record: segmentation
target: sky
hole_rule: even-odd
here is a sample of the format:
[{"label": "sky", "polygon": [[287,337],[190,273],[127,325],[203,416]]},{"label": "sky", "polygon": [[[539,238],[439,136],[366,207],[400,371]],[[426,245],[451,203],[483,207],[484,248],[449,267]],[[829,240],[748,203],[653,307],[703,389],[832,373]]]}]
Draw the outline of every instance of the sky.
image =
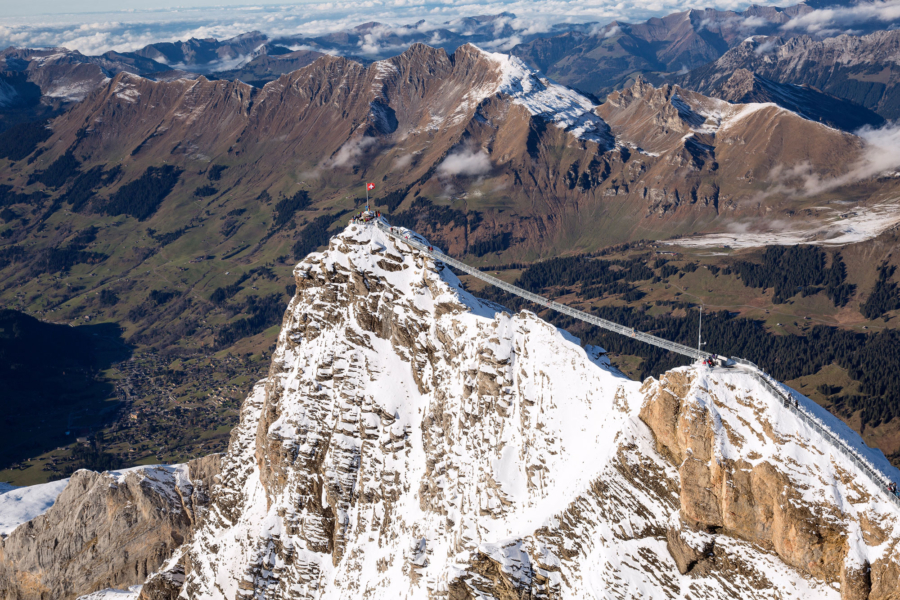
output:
[{"label": "sky", "polygon": [[[214,37],[222,39],[257,29],[271,37],[320,34],[349,28],[368,21],[376,21],[390,25],[411,24],[424,19],[423,29],[428,29],[460,17],[510,12],[517,16],[512,24],[517,31],[545,32],[555,23],[579,23],[594,22],[604,25],[614,20],[636,22],[697,7],[743,11],[751,1],[737,0],[487,0],[478,3],[468,0],[339,0],[271,1],[260,5],[238,0],[0,0],[0,48],[62,46],[88,54],[99,54],[108,50],[131,51],[155,42]],[[831,30],[852,32],[853,24],[871,20],[887,23],[900,19],[900,0],[887,0],[818,10],[788,24],[811,32]],[[787,6],[800,0],[755,0],[758,5]]]}]

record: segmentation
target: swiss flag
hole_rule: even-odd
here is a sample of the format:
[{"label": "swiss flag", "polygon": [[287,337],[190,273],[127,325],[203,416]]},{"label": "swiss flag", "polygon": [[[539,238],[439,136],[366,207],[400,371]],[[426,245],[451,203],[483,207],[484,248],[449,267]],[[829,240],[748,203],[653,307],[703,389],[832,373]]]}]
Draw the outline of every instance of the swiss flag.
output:
[{"label": "swiss flag", "polygon": [[375,184],[373,183],[368,183],[366,184],[367,190],[374,190],[375,186]]}]

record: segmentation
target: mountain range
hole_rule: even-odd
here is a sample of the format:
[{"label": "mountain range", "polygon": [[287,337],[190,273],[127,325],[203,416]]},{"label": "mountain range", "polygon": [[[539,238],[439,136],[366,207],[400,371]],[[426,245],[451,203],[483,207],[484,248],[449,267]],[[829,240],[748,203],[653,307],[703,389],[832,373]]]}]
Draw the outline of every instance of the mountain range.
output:
[{"label": "mountain range", "polygon": [[[203,218],[202,210],[215,204],[237,210],[264,194],[271,198],[307,194],[311,203],[298,210],[350,210],[354,203],[346,193],[368,181],[379,182],[375,203],[394,213],[444,197],[473,215],[446,223],[430,222],[428,209],[410,215],[459,254],[480,241],[508,232],[522,254],[540,255],[563,238],[589,251],[605,211],[616,212],[615,233],[607,232],[606,243],[699,232],[719,227],[718,220],[768,211],[795,211],[817,194],[790,194],[811,177],[839,182],[866,158],[864,140],[814,121],[879,124],[877,114],[842,112],[840,101],[815,103],[816,93],[768,84],[740,96],[764,101],[776,97],[799,112],[772,103],[733,104],[668,84],[655,88],[640,78],[628,88],[611,94],[596,110],[589,98],[543,79],[517,59],[464,45],[453,54],[416,44],[400,56],[365,66],[349,59],[326,56],[259,89],[239,82],[196,80],[155,81],[122,72],[56,120],[40,155],[10,168],[10,180],[56,197],[84,214],[128,214],[153,223],[157,210],[180,213],[185,222]],[[162,204],[162,198],[143,207],[110,207],[108,199],[162,165],[180,171],[172,199]],[[209,251],[227,254],[247,241],[229,234]],[[116,177],[85,179],[84,174],[116,164]],[[889,177],[865,183],[888,195],[895,182]],[[290,219],[276,216],[269,233],[275,236]],[[221,169],[215,186],[208,186],[212,167]],[[770,182],[782,177],[783,190],[773,190]],[[47,176],[68,165],[52,182]],[[845,187],[860,184],[851,177]],[[10,241],[27,234],[23,228]]]},{"label": "mountain range", "polygon": [[[45,103],[77,101],[106,78],[125,71],[155,79],[194,77],[200,73],[212,78],[239,79],[257,86],[304,66],[324,54],[346,56],[364,64],[393,56],[414,44],[422,43],[451,52],[467,43],[510,52],[554,80],[599,99],[640,75],[655,84],[668,80],[707,94],[713,93],[714,70],[730,75],[736,68],[745,68],[769,80],[811,87],[878,112],[883,118],[895,117],[892,97],[895,77],[889,69],[897,47],[890,31],[896,24],[888,18],[860,17],[854,23],[851,34],[839,35],[841,28],[815,27],[811,25],[836,16],[832,7],[809,2],[783,8],[752,6],[744,11],[690,10],[638,23],[563,23],[544,28],[526,27],[511,12],[457,19],[436,27],[422,21],[409,25],[393,25],[371,22],[328,34],[272,37],[256,31],[219,41],[213,38],[151,44],[132,52],[108,52],[100,56],[87,56],[61,48],[45,50],[7,49],[0,57],[7,82],[0,100],[0,115],[16,103],[2,98],[17,90],[20,104],[34,93],[14,84],[15,74],[24,72],[27,82],[40,86]],[[877,76],[865,73],[877,63],[886,66]],[[821,70],[836,60],[841,67],[830,74]],[[863,2],[852,5],[864,11],[869,4]],[[58,114],[58,109],[30,115]]]},{"label": "mountain range", "polygon": [[744,69],[773,81],[810,86],[861,105],[876,112],[887,119],[896,119],[900,114],[900,93],[897,60],[900,55],[900,34],[896,31],[881,31],[862,36],[842,35],[821,40],[803,36],[786,39],[779,37],[751,37],[709,64],[698,68],[680,79],[680,83],[707,94],[738,69]]},{"label": "mountain range", "polygon": [[[786,35],[820,8],[804,6],[741,12],[693,11],[640,24],[570,25],[514,42],[519,24],[508,14],[449,23],[440,37],[421,24],[402,28],[369,23],[339,35],[288,41],[251,33],[231,39],[152,44],[136,52],[87,56],[63,49],[3,51],[3,120],[10,128],[0,134],[0,297],[7,307],[62,324],[113,323],[106,344],[140,349],[94,390],[113,390],[116,398],[95,398],[78,406],[107,406],[92,419],[76,418],[87,430],[114,427],[115,465],[150,458],[185,461],[207,445],[197,422],[223,436],[237,417],[236,406],[197,399],[190,420],[164,417],[182,395],[196,396],[211,380],[232,382],[235,369],[259,368],[269,358],[285,303],[294,295],[287,276],[295,262],[323,245],[366,201],[365,183],[374,183],[369,203],[399,226],[414,227],[455,257],[531,281],[531,289],[634,322],[669,315],[680,340],[699,303],[722,311],[752,351],[779,363],[806,339],[809,368],[783,368],[784,379],[811,377],[803,390],[838,413],[897,460],[890,382],[854,366],[871,345],[889,348],[898,307],[893,242],[900,217],[896,151],[884,101],[862,105],[842,96],[841,85],[819,89],[823,80],[793,81],[807,67],[763,70],[753,57],[779,57],[790,47],[829,48],[842,39],[841,59],[857,72],[891,60],[891,47],[859,42],[893,33]],[[631,48],[600,97],[547,77],[523,50],[572,38]],[[61,400],[33,434],[8,454],[24,460],[60,447],[70,419]],[[614,357],[616,366],[640,378],[678,363],[629,350]],[[851,332],[864,350],[829,357],[819,341]],[[15,479],[64,474],[53,461],[2,476]],[[786,254],[755,247],[809,243],[825,248]],[[93,448],[64,470],[109,462]],[[157,396],[164,405],[121,412],[146,400],[135,392]],[[225,386],[234,399],[252,384],[246,379]],[[503,54],[462,42],[473,39],[512,50]],[[223,370],[212,376],[201,357],[210,355]],[[581,48],[576,62],[602,56]],[[765,278],[748,265],[760,263],[772,272]],[[137,443],[137,431],[154,439],[153,445]],[[27,322],[28,316],[10,313],[9,322]],[[407,41],[429,37],[437,46]],[[844,371],[827,371],[836,359]]]}]

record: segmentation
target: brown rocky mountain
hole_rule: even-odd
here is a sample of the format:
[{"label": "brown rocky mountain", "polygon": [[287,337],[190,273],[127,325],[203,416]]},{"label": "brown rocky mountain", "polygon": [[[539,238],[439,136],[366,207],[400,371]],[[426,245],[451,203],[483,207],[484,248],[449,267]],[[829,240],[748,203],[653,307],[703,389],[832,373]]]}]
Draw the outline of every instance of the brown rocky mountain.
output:
[{"label": "brown rocky mountain", "polygon": [[634,24],[616,21],[590,32],[568,32],[518,45],[510,51],[560,83],[601,96],[619,88],[638,73],[654,81],[660,81],[665,74],[698,67],[715,60],[750,34],[771,34],[779,31],[779,27],[792,18],[811,12],[812,8],[803,3],[785,8],[753,6],[742,12],[707,9],[693,9]]},{"label": "brown rocky mountain", "polygon": [[711,95],[735,104],[748,103],[773,103],[813,120],[847,131],[854,131],[864,126],[877,127],[884,125],[885,120],[876,113],[858,104],[829,95],[808,86],[777,83],[755,74],[745,69],[738,69],[714,90]]},{"label": "brown rocky mountain", "polygon": [[714,62],[696,69],[678,80],[681,85],[705,93],[712,93],[739,69],[745,69],[774,82],[809,86],[866,107],[887,119],[894,119],[900,116],[900,70],[897,63],[900,56],[900,31],[878,31],[863,36],[843,35],[820,40],[804,35],[787,39],[780,37],[755,37],[745,40]]},{"label": "brown rocky mountain", "polygon": [[[219,192],[203,203],[237,208],[252,203],[263,190],[273,197],[306,190],[317,207],[352,208],[352,193],[365,181],[378,181],[379,204],[399,213],[417,201],[445,202],[448,197],[463,201],[467,211],[487,216],[477,232],[463,220],[444,239],[457,254],[479,239],[506,230],[535,252],[568,237],[587,245],[595,226],[583,218],[618,213],[616,242],[647,235],[657,237],[714,227],[719,216],[760,211],[759,202],[746,202],[767,190],[770,173],[803,164],[820,177],[837,176],[861,156],[862,141],[772,105],[732,105],[670,86],[654,89],[642,81],[612,96],[594,112],[589,100],[559,86],[544,83],[517,62],[464,45],[452,56],[419,44],[398,57],[366,67],[344,58],[325,57],[258,90],[242,83],[208,80],[156,82],[122,73],[55,122],[42,159],[44,167],[70,151],[84,170],[118,161],[122,175],[106,192],[94,196],[81,210],[104,212],[105,196],[142,175],[148,167],[165,164],[185,170],[179,189],[153,219],[179,214],[185,221],[197,216],[197,196],[190,195],[212,162],[227,166]],[[13,167],[18,182],[42,165]],[[792,202],[784,193],[778,203]]]},{"label": "brown rocky mountain", "polygon": [[133,52],[110,51],[98,56],[89,56],[64,48],[31,49],[10,47],[0,52],[0,72],[6,71],[5,79],[24,73],[27,81],[40,87],[43,110],[14,113],[13,109],[30,99],[30,92],[8,80],[0,88],[0,119],[12,123],[59,114],[69,103],[79,101],[110,77],[124,71],[158,80],[191,79],[202,73],[216,79],[237,79],[260,85],[309,64],[324,53],[341,55],[363,62],[396,54],[397,50],[415,43],[432,41],[451,52],[467,42],[486,43],[514,35],[529,40],[570,30],[585,30],[594,24],[555,25],[545,32],[517,30],[514,25],[515,15],[507,13],[458,19],[444,23],[444,27],[423,28],[424,21],[409,25],[394,26],[373,22],[361,24],[348,30],[324,35],[283,37],[273,40],[257,30],[226,39],[207,38],[182,41],[153,43]]}]

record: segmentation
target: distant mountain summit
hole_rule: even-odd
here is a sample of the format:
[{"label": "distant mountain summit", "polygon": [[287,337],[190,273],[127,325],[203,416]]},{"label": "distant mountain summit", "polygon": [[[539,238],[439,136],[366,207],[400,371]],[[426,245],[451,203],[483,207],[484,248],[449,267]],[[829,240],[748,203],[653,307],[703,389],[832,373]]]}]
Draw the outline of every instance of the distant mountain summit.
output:
[{"label": "distant mountain summit", "polygon": [[819,91],[809,86],[803,86],[787,83],[777,83],[744,69],[739,69],[712,91],[711,95],[733,103],[763,103],[770,102],[795,112],[807,118],[847,131],[854,131],[864,126],[879,127],[885,123],[884,119],[876,113],[860,105]]},{"label": "distant mountain summit", "polygon": [[897,62],[900,57],[900,31],[881,31],[862,36],[842,35],[821,40],[806,36],[791,37],[756,37],[748,38],[715,61],[699,68],[679,79],[680,84],[707,94],[712,93],[737,70],[743,69],[774,82],[813,87],[876,112],[885,119],[894,119],[900,116],[900,69]]},{"label": "distant mountain summit", "polygon": [[286,53],[286,49],[268,43],[267,35],[254,31],[221,41],[214,38],[200,39],[192,39],[182,42],[153,43],[133,53],[139,56],[148,58],[172,68],[199,69],[203,72],[221,69],[224,65],[237,66],[234,61],[245,62],[256,56],[271,53],[275,54]]}]

